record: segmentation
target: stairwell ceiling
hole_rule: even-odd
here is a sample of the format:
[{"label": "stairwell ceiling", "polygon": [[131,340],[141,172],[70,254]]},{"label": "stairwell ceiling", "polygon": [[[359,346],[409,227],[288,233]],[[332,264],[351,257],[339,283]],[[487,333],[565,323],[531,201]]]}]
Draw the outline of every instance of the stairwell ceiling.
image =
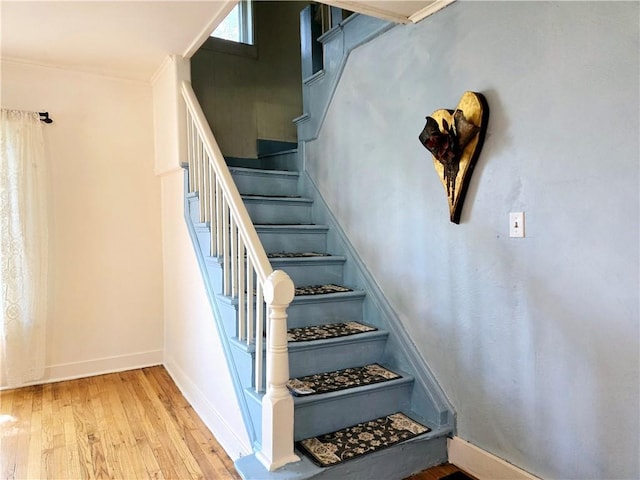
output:
[{"label": "stairwell ceiling", "polygon": [[158,70],[167,55],[176,54],[191,56],[236,3],[235,1],[126,1],[22,1],[0,0],[1,41],[1,58],[12,60],[145,81],[149,81]]}]

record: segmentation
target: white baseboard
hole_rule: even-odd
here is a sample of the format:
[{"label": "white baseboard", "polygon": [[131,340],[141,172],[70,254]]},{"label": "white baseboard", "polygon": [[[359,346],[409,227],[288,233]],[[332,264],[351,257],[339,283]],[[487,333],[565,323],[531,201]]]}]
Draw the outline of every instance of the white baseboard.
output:
[{"label": "white baseboard", "polygon": [[470,474],[481,480],[539,480],[539,478],[521,469],[490,453],[475,446],[459,437],[456,436],[448,440],[448,454],[449,462],[455,465]]},{"label": "white baseboard", "polygon": [[225,451],[229,456],[234,461],[240,457],[252,453],[251,445],[241,439],[225,420],[224,415],[215,408],[197,386],[172,359],[165,357],[164,366],[167,371],[181,392],[207,427],[212,433]]},{"label": "white baseboard", "polygon": [[[163,350],[154,350],[110,357],[60,364],[46,366],[43,378],[20,386],[24,386],[44,384],[111,373],[158,365],[162,364],[163,356]],[[17,387],[10,385],[1,385],[0,390],[4,390]]]}]

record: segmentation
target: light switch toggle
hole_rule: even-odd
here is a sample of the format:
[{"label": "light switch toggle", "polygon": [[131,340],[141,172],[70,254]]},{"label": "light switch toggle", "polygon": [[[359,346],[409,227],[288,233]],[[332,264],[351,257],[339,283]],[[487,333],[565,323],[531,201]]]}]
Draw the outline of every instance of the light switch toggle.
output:
[{"label": "light switch toggle", "polygon": [[525,236],[524,223],[524,212],[509,212],[509,233],[510,237],[521,238]]}]

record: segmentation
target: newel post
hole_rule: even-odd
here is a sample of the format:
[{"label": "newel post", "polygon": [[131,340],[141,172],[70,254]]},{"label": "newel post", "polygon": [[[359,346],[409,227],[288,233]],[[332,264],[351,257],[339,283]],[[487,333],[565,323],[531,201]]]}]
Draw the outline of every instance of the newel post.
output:
[{"label": "newel post", "polygon": [[266,373],[266,392],[262,400],[262,441],[261,450],[255,455],[269,471],[275,470],[289,463],[299,461],[299,457],[294,454],[293,440],[294,436],[294,407],[293,400],[286,386],[289,376],[287,337],[287,314],[286,310],[294,297],[294,284],[284,271],[274,271],[267,279],[264,286],[264,298],[269,308]]}]

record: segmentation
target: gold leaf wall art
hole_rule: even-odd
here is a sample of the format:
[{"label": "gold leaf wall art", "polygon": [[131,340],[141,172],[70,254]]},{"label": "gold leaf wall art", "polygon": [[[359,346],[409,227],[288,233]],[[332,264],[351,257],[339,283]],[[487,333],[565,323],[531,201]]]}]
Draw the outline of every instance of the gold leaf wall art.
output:
[{"label": "gold leaf wall art", "polygon": [[469,92],[464,93],[455,110],[442,109],[434,111],[430,116],[426,117],[427,122],[419,137],[422,144],[432,154],[434,166],[447,194],[451,222],[459,224],[463,204],[473,170],[479,156],[484,140],[488,121],[489,109],[485,98],[481,93]]}]

